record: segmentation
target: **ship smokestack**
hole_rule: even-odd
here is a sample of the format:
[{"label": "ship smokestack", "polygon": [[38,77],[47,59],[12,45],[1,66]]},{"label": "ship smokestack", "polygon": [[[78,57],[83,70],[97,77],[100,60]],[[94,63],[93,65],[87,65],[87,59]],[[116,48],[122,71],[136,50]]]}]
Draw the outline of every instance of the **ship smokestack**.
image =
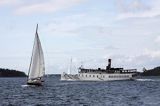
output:
[{"label": "ship smokestack", "polygon": [[108,64],[107,69],[110,69],[111,67],[111,59],[108,59]]}]

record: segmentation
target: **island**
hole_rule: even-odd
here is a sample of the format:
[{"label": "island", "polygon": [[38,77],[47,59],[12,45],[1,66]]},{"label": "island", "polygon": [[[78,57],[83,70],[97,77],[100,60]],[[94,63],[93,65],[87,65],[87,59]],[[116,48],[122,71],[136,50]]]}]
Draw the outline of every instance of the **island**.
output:
[{"label": "island", "polygon": [[9,69],[0,68],[0,77],[27,77],[27,76],[24,72],[15,70]]},{"label": "island", "polygon": [[144,68],[143,69],[143,73],[142,71],[141,76],[160,76],[160,66],[156,67],[152,69],[148,69],[148,70]]}]

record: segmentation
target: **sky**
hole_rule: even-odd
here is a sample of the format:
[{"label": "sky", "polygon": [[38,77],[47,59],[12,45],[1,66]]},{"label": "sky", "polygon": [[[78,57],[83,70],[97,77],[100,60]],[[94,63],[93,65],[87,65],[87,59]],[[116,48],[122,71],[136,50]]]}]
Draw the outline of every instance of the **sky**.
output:
[{"label": "sky", "polygon": [[149,69],[160,66],[160,0],[31,0],[0,0],[0,67],[19,70],[28,73],[36,27],[37,22],[39,25],[38,31],[44,53],[46,72],[48,74],[60,74],[63,72],[67,72],[69,67],[71,57],[73,61],[71,73],[76,73],[79,66],[82,65],[86,68],[99,68],[97,67],[106,68],[108,58],[112,58],[112,67],[122,67],[126,69],[135,68],[142,72],[143,67]]}]

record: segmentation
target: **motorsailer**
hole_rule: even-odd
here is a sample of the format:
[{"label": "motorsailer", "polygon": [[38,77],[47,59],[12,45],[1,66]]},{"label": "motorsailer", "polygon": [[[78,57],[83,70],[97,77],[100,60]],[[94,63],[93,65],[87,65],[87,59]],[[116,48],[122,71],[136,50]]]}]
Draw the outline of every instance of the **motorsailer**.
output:
[{"label": "motorsailer", "polygon": [[29,69],[27,83],[29,85],[36,85],[41,86],[44,81],[43,77],[45,73],[45,69],[44,58],[43,52],[40,40],[38,34],[38,24],[37,24],[35,37],[34,42],[32,53],[30,64]]},{"label": "motorsailer", "polygon": [[112,68],[111,65],[111,59],[108,59],[108,66],[106,66],[106,69],[100,69],[102,68],[94,69],[86,69],[82,67],[79,68],[79,70],[78,74],[76,74],[74,75],[65,73],[61,74],[61,80],[74,81],[107,81],[122,80],[133,80],[133,77],[136,75],[137,71],[136,69],[130,69],[116,68]]}]

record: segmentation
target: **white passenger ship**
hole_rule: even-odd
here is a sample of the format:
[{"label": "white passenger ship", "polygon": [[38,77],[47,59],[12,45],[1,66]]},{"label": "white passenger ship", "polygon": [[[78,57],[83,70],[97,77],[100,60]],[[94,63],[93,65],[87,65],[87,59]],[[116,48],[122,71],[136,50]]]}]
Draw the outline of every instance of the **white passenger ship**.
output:
[{"label": "white passenger ship", "polygon": [[94,69],[87,69],[80,67],[79,70],[78,74],[68,74],[64,72],[65,73],[61,74],[61,80],[74,81],[106,81],[121,80],[132,80],[135,75],[136,75],[137,71],[136,69],[130,69],[116,68],[112,68],[111,65],[111,59],[108,59],[108,67],[107,65],[106,69],[100,69],[102,68]]}]

